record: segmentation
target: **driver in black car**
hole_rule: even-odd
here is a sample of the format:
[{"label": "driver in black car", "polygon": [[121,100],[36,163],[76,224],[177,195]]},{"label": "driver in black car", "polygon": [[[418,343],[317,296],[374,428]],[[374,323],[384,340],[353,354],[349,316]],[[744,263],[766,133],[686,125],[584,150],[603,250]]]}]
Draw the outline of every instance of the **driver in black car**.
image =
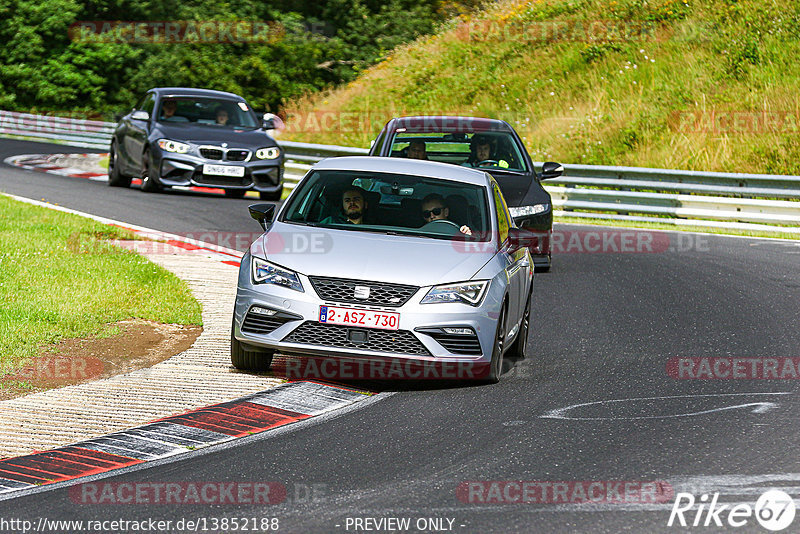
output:
[{"label": "driver in black car", "polygon": [[502,159],[497,159],[492,155],[493,149],[493,142],[491,138],[482,134],[475,134],[470,141],[470,155],[464,166],[477,167],[490,167],[494,166],[504,168],[509,168],[508,162]]},{"label": "driver in black car", "polygon": [[[433,193],[425,197],[422,202],[422,215],[426,224],[430,223],[437,220],[448,220],[449,213],[449,209],[446,205],[445,200],[441,195]],[[466,225],[464,225],[459,228],[460,232],[466,235],[472,235],[472,230]]]}]

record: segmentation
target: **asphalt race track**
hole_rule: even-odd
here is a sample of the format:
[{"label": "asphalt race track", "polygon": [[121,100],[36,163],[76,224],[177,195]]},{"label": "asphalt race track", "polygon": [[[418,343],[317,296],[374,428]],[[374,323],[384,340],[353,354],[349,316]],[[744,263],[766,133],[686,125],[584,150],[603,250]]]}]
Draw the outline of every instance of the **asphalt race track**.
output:
[{"label": "asphalt race track", "polygon": [[[357,409],[200,451],[183,459],[152,463],[93,482],[149,484],[223,482],[275,482],[286,487],[286,499],[276,504],[179,504],[94,504],[60,484],[0,502],[3,519],[170,520],[177,533],[176,521],[205,519],[209,532],[233,532],[232,523],[211,530],[213,518],[279,518],[279,532],[386,532],[387,518],[409,518],[411,527],[394,531],[489,532],[765,532],[752,516],[741,528],[667,526],[674,499],[671,494],[657,502],[574,502],[573,488],[599,482],[632,482],[633,493],[646,482],[699,496],[720,493],[719,502],[755,502],[766,489],[779,486],[796,498],[800,492],[800,391],[797,380],[690,380],[673,378],[666,372],[670,358],[703,357],[779,358],[800,356],[800,243],[668,233],[668,246],[654,252],[577,251],[554,255],[553,272],[536,275],[529,359],[511,363],[499,385],[483,386],[433,382],[371,385],[381,393]],[[258,232],[246,210],[251,201],[177,192],[157,195],[113,188],[101,183],[25,171],[0,166],[0,190],[168,232]],[[517,493],[491,493],[509,482],[567,482],[572,497],[518,502]],[[63,146],[0,140],[0,159],[14,154],[71,151]],[[560,232],[613,231],[596,227],[558,226]]]}]

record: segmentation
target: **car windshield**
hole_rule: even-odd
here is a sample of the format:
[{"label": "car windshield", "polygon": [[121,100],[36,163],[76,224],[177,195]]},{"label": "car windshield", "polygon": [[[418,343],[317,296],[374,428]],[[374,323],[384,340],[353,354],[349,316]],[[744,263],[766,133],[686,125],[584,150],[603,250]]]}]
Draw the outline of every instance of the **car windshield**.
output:
[{"label": "car windshield", "polygon": [[255,115],[246,102],[242,101],[201,97],[165,97],[161,102],[157,116],[159,122],[204,124],[216,128],[255,128],[259,126]]},{"label": "car windshield", "polygon": [[463,226],[467,226],[472,234],[471,239],[480,241],[487,240],[490,229],[486,191],[484,187],[447,180],[399,174],[323,170],[315,172],[303,181],[284,212],[282,221],[353,231],[379,232],[427,237],[441,239],[450,239],[455,236],[464,237]]},{"label": "car windshield", "polygon": [[[511,132],[426,132],[396,131],[391,148],[391,157],[399,157],[425,159],[470,167],[478,167],[490,170],[503,170],[519,172],[528,172],[527,166],[520,147]],[[419,154],[425,154],[427,158],[421,158]]]}]

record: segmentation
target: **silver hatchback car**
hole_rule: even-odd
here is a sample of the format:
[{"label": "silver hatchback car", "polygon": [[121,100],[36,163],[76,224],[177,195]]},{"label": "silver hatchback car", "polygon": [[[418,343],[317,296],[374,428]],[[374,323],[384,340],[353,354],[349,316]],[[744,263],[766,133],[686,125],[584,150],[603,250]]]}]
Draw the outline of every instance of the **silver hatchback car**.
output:
[{"label": "silver hatchback car", "polygon": [[484,171],[434,162],[368,157],[345,157],[326,159],[313,167],[275,214],[274,204],[251,205],[251,215],[261,223],[266,232],[252,244],[241,263],[232,329],[231,360],[236,369],[267,371],[276,352],[332,364],[329,370],[345,361],[356,362],[350,368],[340,367],[327,378],[476,378],[496,383],[502,371],[504,355],[519,359],[525,357],[533,283],[532,263],[523,231],[516,228],[496,181]]}]

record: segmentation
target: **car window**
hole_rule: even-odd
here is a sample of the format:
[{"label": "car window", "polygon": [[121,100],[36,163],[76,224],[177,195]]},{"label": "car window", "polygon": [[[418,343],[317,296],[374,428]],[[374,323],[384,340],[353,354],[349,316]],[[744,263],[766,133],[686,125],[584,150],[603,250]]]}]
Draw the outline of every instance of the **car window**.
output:
[{"label": "car window", "polygon": [[252,110],[246,102],[227,99],[221,99],[205,97],[172,97],[168,96],[161,99],[158,112],[158,121],[163,122],[188,122],[206,125],[217,128],[258,128],[260,124]]},{"label": "car window", "polygon": [[528,169],[523,153],[523,149],[510,132],[416,132],[403,130],[394,132],[389,156],[408,158],[410,145],[423,143],[428,160],[481,168],[488,170],[496,169],[527,173]]},{"label": "car window", "polygon": [[492,188],[495,207],[497,215],[498,232],[499,236],[499,242],[502,243],[508,238],[508,233],[510,225],[511,217],[504,199],[496,184],[493,184]]},{"label": "car window", "polygon": [[[488,190],[482,186],[447,180],[390,173],[375,173],[323,170],[314,172],[301,183],[283,213],[282,220],[289,223],[296,223],[358,231],[386,232],[435,238],[463,237],[461,226],[467,226],[473,234],[472,239],[484,241],[489,239]],[[344,200],[354,192],[363,199],[362,209],[354,224]],[[436,218],[445,220],[433,221],[430,215],[435,212]],[[423,215],[427,207],[428,219]]]},{"label": "car window", "polygon": [[148,112],[152,116],[153,111],[155,104],[155,96],[152,94],[148,94],[143,101],[141,107],[138,109]]}]

